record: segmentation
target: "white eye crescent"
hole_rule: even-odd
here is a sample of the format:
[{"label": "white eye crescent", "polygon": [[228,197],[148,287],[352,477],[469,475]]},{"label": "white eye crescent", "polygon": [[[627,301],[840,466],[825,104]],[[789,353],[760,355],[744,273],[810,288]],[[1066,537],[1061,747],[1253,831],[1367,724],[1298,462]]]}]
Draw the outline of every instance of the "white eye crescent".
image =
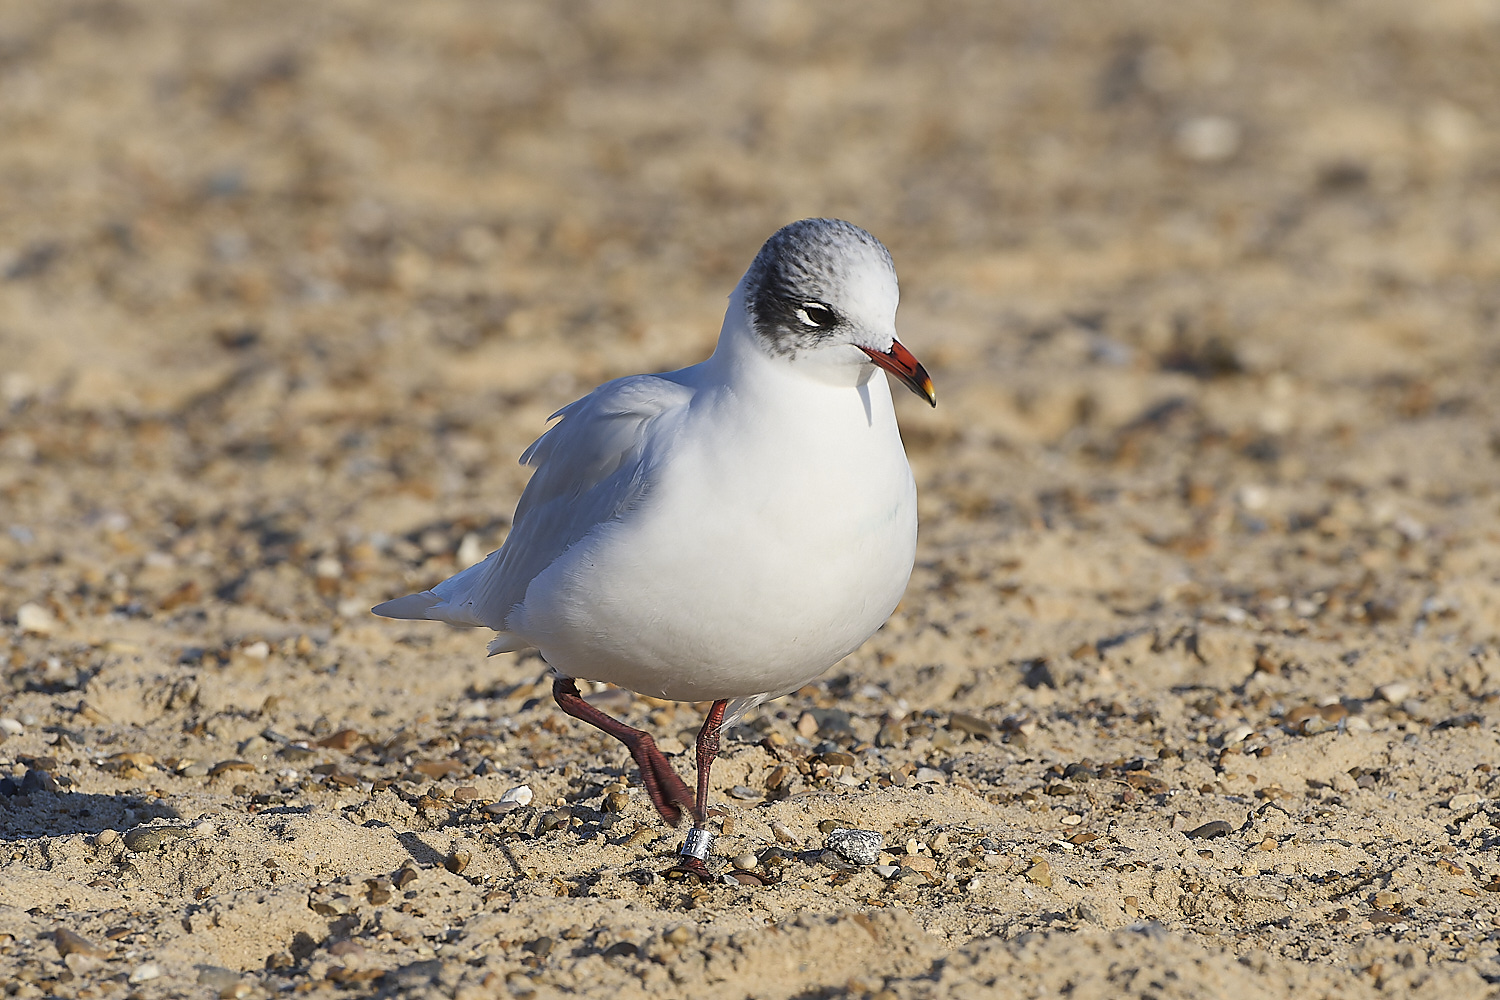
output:
[{"label": "white eye crescent", "polygon": [[796,311],[796,315],[800,322],[810,328],[821,329],[836,326],[839,321],[837,316],[832,309],[823,303],[815,302],[805,302]]}]

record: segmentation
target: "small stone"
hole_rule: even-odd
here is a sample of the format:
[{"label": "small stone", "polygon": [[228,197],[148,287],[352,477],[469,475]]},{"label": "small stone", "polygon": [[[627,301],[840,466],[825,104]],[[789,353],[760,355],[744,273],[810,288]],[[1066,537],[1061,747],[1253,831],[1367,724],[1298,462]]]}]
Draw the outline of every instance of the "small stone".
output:
[{"label": "small stone", "polygon": [[1227,836],[1233,830],[1228,822],[1221,820],[1216,820],[1204,824],[1186,832],[1185,835],[1190,839],[1210,839]]},{"label": "small stone", "polygon": [[128,982],[132,984],[138,984],[159,978],[163,974],[160,968],[156,963],[148,962],[137,967],[129,974]]},{"label": "small stone", "polygon": [[871,870],[884,879],[890,879],[896,876],[900,869],[897,865],[874,865]]},{"label": "small stone", "polygon": [[691,939],[691,931],[686,925],[678,924],[663,934],[663,940],[668,943],[679,947],[687,944]]},{"label": "small stone", "polygon": [[809,712],[804,712],[799,718],[795,728],[799,735],[807,739],[811,739],[818,731],[819,726],[816,718]]},{"label": "small stone", "polygon": [[78,934],[66,928],[58,928],[53,935],[54,944],[60,956],[64,957],[74,954],[78,954],[93,957],[104,957],[110,954],[110,950],[100,946]]},{"label": "small stone", "polygon": [[830,831],[826,836],[825,847],[851,863],[862,865],[871,865],[876,862],[883,847],[883,838],[879,833],[866,830],[841,828]]},{"label": "small stone", "polygon": [[1229,730],[1224,734],[1223,743],[1226,746],[1237,744],[1243,741],[1254,732],[1253,728],[1248,725],[1240,725]]},{"label": "small stone", "polygon": [[461,874],[468,866],[472,858],[471,852],[464,850],[454,850],[445,860],[444,866],[447,870],[456,875]]},{"label": "small stone", "polygon": [[208,777],[215,777],[233,771],[254,771],[254,765],[242,760],[232,759],[219,762],[208,771]]},{"label": "small stone", "polygon": [[895,723],[886,723],[880,727],[875,741],[877,746],[884,748],[898,747],[904,743],[905,737],[904,731],[900,725]]},{"label": "small stone", "polygon": [[358,744],[363,738],[358,731],[346,728],[317,741],[314,745],[320,747],[348,751]]},{"label": "small stone", "polygon": [[761,798],[761,794],[746,786],[742,785],[735,785],[730,789],[729,794],[736,799],[745,800],[753,800]]},{"label": "small stone", "polygon": [[949,728],[978,737],[992,737],[995,731],[994,725],[985,719],[965,713],[954,712],[950,717]]},{"label": "small stone", "polygon": [[1474,793],[1464,793],[1452,797],[1448,803],[1449,810],[1460,810],[1467,809],[1485,802],[1484,796]]},{"label": "small stone", "polygon": [[912,777],[913,781],[918,784],[927,783],[943,783],[947,781],[947,776],[943,771],[928,767],[923,767],[918,769]]},{"label": "small stone", "polygon": [[733,859],[732,863],[735,868],[743,871],[747,871],[756,867],[758,860],[754,852],[750,851],[746,851],[738,855]]},{"label": "small stone", "polygon": [[94,836],[94,844],[99,847],[107,847],[112,845],[120,839],[118,832],[112,829],[104,829]]},{"label": "small stone", "polygon": [[8,717],[0,718],[0,732],[8,737],[25,735],[25,726],[19,721],[13,718]]},{"label": "small stone", "polygon": [[1374,897],[1374,905],[1379,908],[1384,909],[1390,909],[1401,902],[1402,898],[1400,894],[1396,892],[1388,890],[1381,890],[1376,893]]},{"label": "small stone", "polygon": [[241,980],[240,974],[227,968],[209,965],[199,965],[197,980],[198,985],[206,987],[221,995],[226,991],[239,984]]},{"label": "small stone", "polygon": [[352,940],[345,939],[335,942],[328,947],[328,953],[333,956],[346,959],[360,957],[366,954],[366,949],[358,943]]},{"label": "small stone", "polygon": [[498,800],[499,804],[508,804],[512,803],[516,806],[523,807],[528,805],[534,800],[534,793],[530,786],[524,784],[507,790]]},{"label": "small stone", "polygon": [[930,841],[929,848],[934,854],[944,853],[950,844],[950,839],[947,831],[941,831]]},{"label": "small stone", "polygon": [[133,853],[146,853],[156,850],[166,843],[187,837],[190,831],[177,827],[139,827],[127,832],[123,838],[125,848]]},{"label": "small stone", "polygon": [[1375,694],[1382,700],[1388,703],[1398,705],[1407,699],[1412,694],[1412,688],[1410,684],[1403,682],[1391,682],[1378,686],[1375,690]]},{"label": "small stone", "polygon": [[417,880],[418,876],[416,870],[410,867],[404,867],[396,873],[392,880],[395,887],[399,889],[404,889],[409,885]]},{"label": "small stone", "polygon": [[351,897],[341,894],[336,894],[331,896],[321,898],[315,897],[309,901],[309,906],[315,912],[325,916],[341,916],[351,913],[355,907],[355,902]]},{"label": "small stone", "polygon": [[924,855],[915,855],[904,858],[902,862],[902,867],[915,871],[929,873],[936,870],[936,862],[934,858]]},{"label": "small stone", "polygon": [[1242,129],[1235,120],[1219,115],[1201,115],[1184,120],[1176,129],[1173,138],[1173,143],[1177,153],[1187,160],[1205,164],[1220,163],[1232,158],[1240,147],[1242,139]]},{"label": "small stone", "polygon": [[785,824],[779,821],[773,821],[770,826],[772,834],[778,842],[785,844],[792,844],[797,842],[795,835],[792,832]]},{"label": "small stone", "polygon": [[1052,878],[1049,863],[1043,859],[1036,859],[1034,863],[1025,873],[1025,877],[1034,884],[1046,888],[1052,888]]},{"label": "small stone", "polygon": [[49,609],[37,603],[24,603],[17,610],[17,624],[22,632],[42,636],[46,636],[55,632],[61,624]]}]

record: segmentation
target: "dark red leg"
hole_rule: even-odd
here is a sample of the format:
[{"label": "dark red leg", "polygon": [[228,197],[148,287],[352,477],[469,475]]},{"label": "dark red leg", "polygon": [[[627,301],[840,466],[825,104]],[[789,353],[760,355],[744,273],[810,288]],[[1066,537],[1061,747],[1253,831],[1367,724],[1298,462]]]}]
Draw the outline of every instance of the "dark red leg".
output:
[{"label": "dark red leg", "polygon": [[[674,827],[681,821],[681,806],[698,813],[690,791],[658,748],[650,735],[612,718],[586,702],[581,695],[574,680],[570,678],[559,678],[554,682],[553,695],[558,705],[566,714],[594,726],[619,740],[625,745],[640,769],[643,783],[655,807],[668,824]],[[715,752],[717,748],[717,734],[715,734]],[[700,736],[700,762],[702,752]]]},{"label": "dark red leg", "polygon": [[707,852],[712,842],[712,834],[706,830],[707,810],[711,766],[720,749],[720,732],[728,701],[720,700],[713,703],[700,731],[697,742],[697,778],[698,786],[697,803],[694,812],[695,824],[679,856],[678,863],[666,873],[670,877],[694,877],[702,881],[713,881],[713,876],[704,859],[691,851],[691,845],[699,842],[703,852]]},{"label": "dark red leg", "polygon": [[701,828],[706,824],[710,769],[720,749],[720,731],[728,703],[727,699],[713,702],[700,731],[697,742],[697,806],[695,812],[695,826]]}]

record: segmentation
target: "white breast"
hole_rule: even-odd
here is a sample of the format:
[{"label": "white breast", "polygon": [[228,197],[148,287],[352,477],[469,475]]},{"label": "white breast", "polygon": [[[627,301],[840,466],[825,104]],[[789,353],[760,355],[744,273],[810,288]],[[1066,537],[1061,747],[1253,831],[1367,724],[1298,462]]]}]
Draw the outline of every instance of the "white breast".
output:
[{"label": "white breast", "polygon": [[912,569],[916,537],[915,487],[898,434],[886,380],[879,376],[856,392],[795,379],[775,385],[776,405],[768,407],[742,384],[735,390],[700,391],[677,430],[661,479],[629,515],[600,525],[535,578],[510,623],[511,630],[540,648],[547,661],[570,676],[606,681],[655,696],[687,701],[737,697],[795,689],[852,651],[883,623],[900,599]]}]

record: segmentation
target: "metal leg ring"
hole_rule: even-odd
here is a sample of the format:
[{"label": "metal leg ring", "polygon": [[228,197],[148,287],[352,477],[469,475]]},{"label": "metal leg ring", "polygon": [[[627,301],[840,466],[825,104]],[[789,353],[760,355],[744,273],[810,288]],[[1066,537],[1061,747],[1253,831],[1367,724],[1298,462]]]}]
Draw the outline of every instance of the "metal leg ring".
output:
[{"label": "metal leg ring", "polygon": [[679,851],[679,856],[704,861],[709,856],[714,838],[713,834],[706,829],[694,828],[688,832],[685,840]]}]

